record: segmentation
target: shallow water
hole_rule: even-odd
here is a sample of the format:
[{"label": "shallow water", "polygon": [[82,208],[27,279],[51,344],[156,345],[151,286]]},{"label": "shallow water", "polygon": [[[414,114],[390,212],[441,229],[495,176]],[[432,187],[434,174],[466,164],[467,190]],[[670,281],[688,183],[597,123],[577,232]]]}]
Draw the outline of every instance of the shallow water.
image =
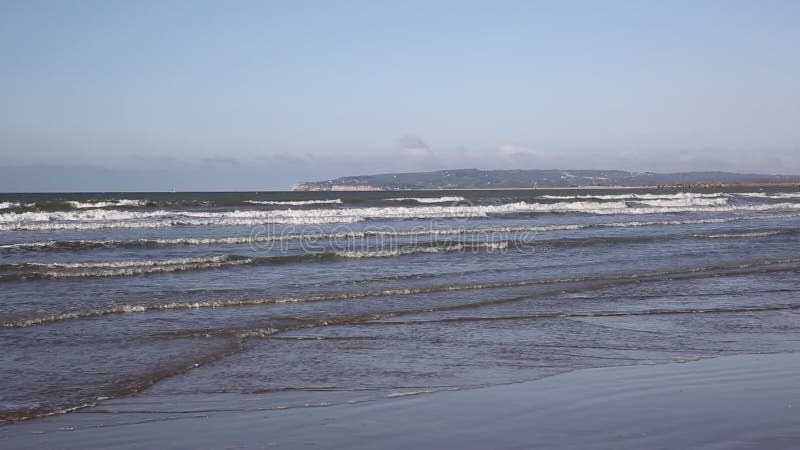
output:
[{"label": "shallow water", "polygon": [[728,354],[786,352],[799,349],[800,193],[797,189],[684,191],[672,190],[563,190],[406,192],[63,194],[0,195],[0,375],[0,419],[18,420],[92,404],[99,399],[147,390],[151,395],[209,395],[251,398],[264,408],[367,400],[406,393],[484,386],[538,378],[579,368],[667,362],[680,358]]}]

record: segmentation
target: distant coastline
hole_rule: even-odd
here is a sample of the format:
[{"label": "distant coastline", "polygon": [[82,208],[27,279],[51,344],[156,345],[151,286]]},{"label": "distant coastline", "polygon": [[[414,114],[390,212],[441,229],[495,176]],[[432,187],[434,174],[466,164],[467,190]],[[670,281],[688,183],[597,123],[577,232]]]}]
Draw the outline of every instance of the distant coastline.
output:
[{"label": "distant coastline", "polygon": [[727,172],[645,173],[611,170],[500,170],[484,171],[473,169],[460,169],[431,172],[397,173],[344,177],[330,180],[295,183],[292,187],[292,191],[335,191],[340,192],[357,191],[471,190],[538,189],[657,189],[747,187],[751,188],[800,186],[800,175],[790,175],[740,174]]},{"label": "distant coastline", "polygon": [[790,183],[733,183],[711,184],[692,184],[658,185],[614,186],[549,186],[527,187],[469,188],[410,188],[406,189],[394,188],[381,188],[367,185],[365,189],[337,189],[323,190],[295,189],[293,185],[292,192],[407,192],[430,191],[490,191],[549,190],[562,190],[566,191],[575,190],[626,190],[649,189],[692,189],[733,188],[756,188],[754,189],[800,187],[800,182]]}]

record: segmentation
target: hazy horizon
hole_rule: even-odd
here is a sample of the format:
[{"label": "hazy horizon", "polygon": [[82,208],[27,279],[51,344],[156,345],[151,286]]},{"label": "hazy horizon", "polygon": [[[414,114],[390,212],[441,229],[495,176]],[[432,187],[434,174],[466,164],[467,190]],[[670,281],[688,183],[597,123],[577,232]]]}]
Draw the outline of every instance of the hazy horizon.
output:
[{"label": "hazy horizon", "polygon": [[504,2],[481,5],[458,2],[410,2],[402,4],[295,2],[288,4],[265,2],[58,2],[34,1],[0,3],[0,99],[0,192],[47,191],[288,190],[292,183],[357,175],[466,168],[491,169],[617,169],[644,172],[724,171],[741,173],[800,175],[800,100],[800,3],[787,1],[645,4],[634,2]]},{"label": "hazy horizon", "polygon": [[[42,166],[0,167],[0,180],[6,180],[4,185],[31,186],[29,190],[21,189],[0,190],[0,193],[81,193],[104,192],[238,192],[272,192],[291,191],[291,184],[283,187],[271,188],[258,188],[257,180],[259,168],[252,168],[245,175],[251,176],[242,184],[234,187],[222,186],[216,189],[202,178],[206,175],[195,171],[190,167],[158,177],[158,172],[142,170],[86,167]],[[438,171],[482,169],[481,168],[463,168],[439,169],[428,171],[353,173],[323,178],[295,180],[291,183],[328,181],[336,178],[353,177],[399,173],[434,172]],[[743,175],[773,175],[796,176],[800,180],[800,174],[788,173],[754,173],[734,172]],[[597,169],[565,168],[545,169],[546,170],[578,171],[585,170],[619,170],[613,168]],[[68,185],[89,186],[84,189],[66,189],[59,187],[66,181]],[[641,171],[639,173],[649,172],[659,174],[678,173],[676,172]],[[101,186],[115,185],[118,189],[106,189]],[[90,173],[91,182],[81,181]],[[232,176],[240,176],[243,172],[236,170]],[[490,169],[493,170],[528,170],[523,168],[515,169]],[[55,183],[50,182],[48,174],[56,179]],[[717,172],[716,170],[695,172]],[[149,186],[145,188],[139,186]]]}]

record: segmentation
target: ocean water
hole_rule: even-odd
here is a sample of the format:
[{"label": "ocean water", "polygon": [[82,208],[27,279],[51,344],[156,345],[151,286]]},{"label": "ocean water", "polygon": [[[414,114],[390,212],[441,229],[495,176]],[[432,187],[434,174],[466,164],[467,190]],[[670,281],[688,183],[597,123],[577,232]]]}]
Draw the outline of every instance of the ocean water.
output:
[{"label": "ocean water", "polygon": [[573,190],[362,192],[0,194],[0,420],[11,421],[68,411],[144,391],[150,396],[213,403],[218,407],[277,409],[375,401],[440,391],[526,381],[587,367],[680,362],[728,354],[800,351],[800,188],[703,190]]}]

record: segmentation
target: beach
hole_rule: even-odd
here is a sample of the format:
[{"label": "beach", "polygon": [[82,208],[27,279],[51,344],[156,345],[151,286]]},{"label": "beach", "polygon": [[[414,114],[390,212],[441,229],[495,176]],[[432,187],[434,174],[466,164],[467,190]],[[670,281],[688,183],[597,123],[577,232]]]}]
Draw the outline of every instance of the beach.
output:
[{"label": "beach", "polygon": [[209,410],[205,402],[143,394],[99,403],[96,408],[0,428],[0,447],[23,449],[52,448],[325,448],[329,449],[412,448],[518,449],[525,448],[622,448],[795,449],[800,441],[800,387],[797,383],[800,359],[795,353],[733,356],[651,366],[635,366],[581,370],[534,381],[493,387],[386,398],[363,403],[300,407],[280,410],[259,410],[253,402],[228,403],[228,410]]},{"label": "beach", "polygon": [[800,449],[800,1],[757,2],[359,2],[0,0],[0,417],[0,450],[99,449],[623,449]]}]

